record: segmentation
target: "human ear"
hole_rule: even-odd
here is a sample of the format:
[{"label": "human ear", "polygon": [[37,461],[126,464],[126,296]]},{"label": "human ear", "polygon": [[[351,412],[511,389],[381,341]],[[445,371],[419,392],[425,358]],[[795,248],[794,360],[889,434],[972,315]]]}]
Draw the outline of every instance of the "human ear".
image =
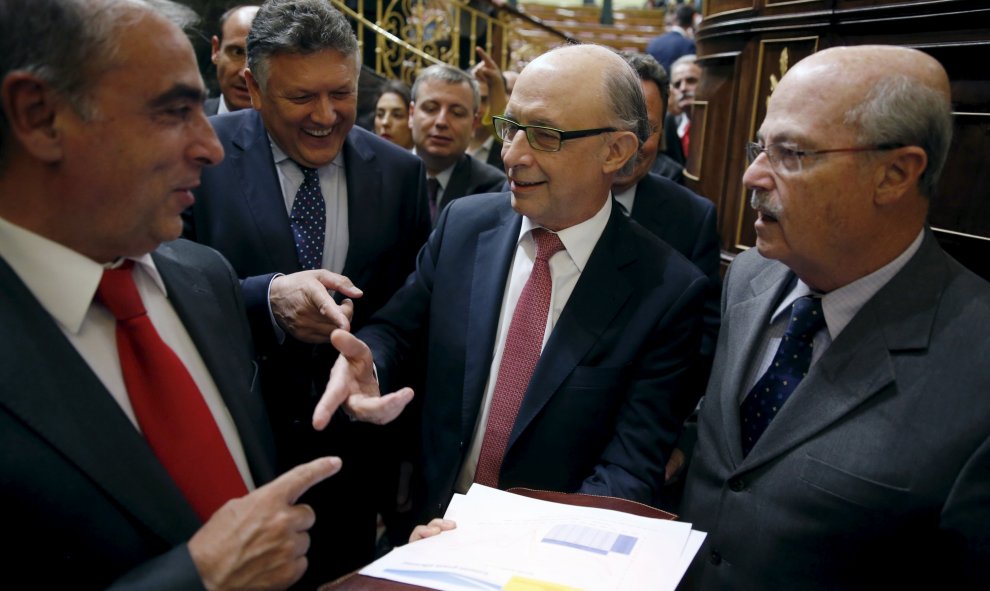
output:
[{"label": "human ear", "polygon": [[611,132],[611,137],[606,145],[608,152],[603,163],[603,173],[608,174],[613,173],[621,169],[628,160],[636,155],[639,149],[639,143],[638,139],[634,133],[629,131],[623,131],[621,132]]},{"label": "human ear", "polygon": [[876,183],[875,200],[878,205],[885,205],[895,202],[902,196],[917,188],[919,179],[927,167],[928,161],[926,152],[920,146],[906,146],[894,150],[888,155],[880,160],[883,164],[876,172]]},{"label": "human ear", "polygon": [[244,69],[244,75],[251,100],[252,107],[256,110],[260,110],[263,104],[262,97],[262,92],[258,83],[250,69]]},{"label": "human ear", "polygon": [[47,163],[57,162],[62,156],[61,136],[58,124],[58,110],[61,103],[54,90],[44,81],[35,75],[24,71],[15,71],[8,75],[0,86],[0,100],[10,128],[10,136],[26,151],[36,158]]},{"label": "human ear", "polygon": [[213,64],[217,64],[219,60],[220,54],[220,41],[218,36],[214,35],[211,39],[211,60]]}]

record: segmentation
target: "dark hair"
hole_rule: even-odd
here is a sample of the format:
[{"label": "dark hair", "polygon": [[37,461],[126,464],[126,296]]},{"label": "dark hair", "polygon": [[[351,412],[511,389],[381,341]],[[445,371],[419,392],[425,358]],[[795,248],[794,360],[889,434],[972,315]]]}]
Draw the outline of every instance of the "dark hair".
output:
[{"label": "dark hair", "polygon": [[636,52],[622,51],[620,54],[634,70],[641,80],[652,82],[658,87],[662,102],[662,107],[661,120],[667,111],[670,89],[670,79],[667,72],[659,62],[650,54]]},{"label": "dark hair", "polygon": [[248,67],[260,86],[264,88],[267,82],[269,61],[272,56],[283,53],[308,54],[330,49],[347,56],[353,56],[357,68],[358,44],[354,32],[345,17],[326,0],[268,0],[260,7],[247,38]]},{"label": "dark hair", "polygon": [[677,7],[675,11],[675,21],[677,25],[685,29],[693,26],[693,20],[695,12],[694,8],[691,5],[683,4]]},{"label": "dark hair", "polygon": [[376,106],[379,99],[386,94],[395,94],[399,96],[408,110],[409,103],[411,102],[411,90],[409,86],[402,82],[397,80],[388,80],[382,84],[375,100],[375,104]]}]

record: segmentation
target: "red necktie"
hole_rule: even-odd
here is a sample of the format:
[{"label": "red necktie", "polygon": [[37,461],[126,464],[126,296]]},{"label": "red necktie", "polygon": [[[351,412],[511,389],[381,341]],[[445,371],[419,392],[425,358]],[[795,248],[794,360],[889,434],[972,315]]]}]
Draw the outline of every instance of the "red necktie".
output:
[{"label": "red necktie", "polygon": [[202,395],[180,359],[160,337],[147,315],[132,276],[133,261],[128,261],[119,268],[105,270],[96,297],[116,318],[116,340],[125,385],[141,431],[155,454],[203,521],[207,520],[226,501],[247,494],[247,489],[208,407]]},{"label": "red necktie", "polygon": [[689,118],[685,124],[683,136],[681,138],[682,147],[685,158],[687,158],[689,152],[690,138],[690,133],[691,123]]},{"label": "red necktie", "polygon": [[565,248],[557,235],[538,227],[531,232],[537,246],[536,258],[531,274],[520,295],[510,324],[493,394],[484,437],[475,476],[475,482],[492,487],[497,487],[501,466],[511,432],[524,396],[540,356],[547,323],[552,287],[552,280],[548,261],[551,256]]}]

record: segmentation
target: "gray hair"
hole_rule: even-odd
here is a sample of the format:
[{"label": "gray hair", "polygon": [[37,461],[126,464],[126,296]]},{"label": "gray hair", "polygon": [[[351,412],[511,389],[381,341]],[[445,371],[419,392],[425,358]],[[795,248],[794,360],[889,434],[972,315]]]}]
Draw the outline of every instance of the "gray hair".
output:
[{"label": "gray hair", "polygon": [[658,87],[662,102],[661,123],[667,111],[670,91],[670,79],[667,72],[659,62],[650,54],[637,52],[621,51],[620,54],[633,69],[642,81],[652,82]]},{"label": "gray hair", "polygon": [[444,82],[448,84],[467,84],[471,90],[472,94],[473,113],[477,113],[480,108],[480,88],[478,83],[473,76],[455,67],[444,64],[436,64],[426,68],[417,74],[416,78],[412,87],[411,95],[413,103],[417,100],[419,89],[422,83],[431,80]]},{"label": "gray hair", "polygon": [[[71,105],[82,118],[89,119],[94,115],[89,100],[90,87],[112,66],[119,49],[119,31],[150,13],[159,15],[185,30],[199,19],[196,13],[187,7],[168,0],[3,0],[0,4],[0,81],[16,70],[28,72],[43,80]],[[0,111],[0,138],[6,137],[8,124],[5,114]]]},{"label": "gray hair", "polygon": [[682,65],[695,65],[697,62],[697,54],[685,54],[674,61],[671,65],[670,70],[671,76],[675,68]]},{"label": "gray hair", "polygon": [[327,50],[332,50],[355,59],[355,69],[358,65],[358,43],[352,28],[344,16],[326,0],[268,0],[259,9],[247,38],[247,60],[250,71],[263,90],[268,80],[270,58],[279,54],[309,54]]},{"label": "gray hair", "polygon": [[868,145],[920,146],[927,153],[928,163],[919,180],[919,189],[922,195],[929,198],[933,196],[946,159],[953,132],[952,123],[951,104],[943,94],[911,77],[901,74],[884,77],[872,86],[866,98],[845,113],[844,122],[858,128],[858,141]]},{"label": "gray hair", "polygon": [[622,67],[605,69],[605,74],[602,81],[607,102],[606,106],[612,115],[613,121],[612,126],[620,130],[631,131],[636,135],[638,142],[636,155],[629,159],[617,174],[621,176],[631,174],[638,157],[638,150],[651,134],[647,110],[639,76],[628,63],[624,63]]}]

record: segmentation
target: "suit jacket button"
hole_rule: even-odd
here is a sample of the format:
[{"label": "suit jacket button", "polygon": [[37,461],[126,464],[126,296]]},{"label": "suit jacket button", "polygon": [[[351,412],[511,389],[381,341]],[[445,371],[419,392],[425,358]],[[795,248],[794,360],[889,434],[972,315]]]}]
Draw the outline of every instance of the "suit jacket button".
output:
[{"label": "suit jacket button", "polygon": [[715,551],[711,551],[709,558],[709,562],[713,565],[717,566],[721,563],[722,559],[719,553]]},{"label": "suit jacket button", "polygon": [[729,487],[731,491],[736,492],[740,492],[744,490],[745,484],[741,478],[736,477],[729,480]]}]

